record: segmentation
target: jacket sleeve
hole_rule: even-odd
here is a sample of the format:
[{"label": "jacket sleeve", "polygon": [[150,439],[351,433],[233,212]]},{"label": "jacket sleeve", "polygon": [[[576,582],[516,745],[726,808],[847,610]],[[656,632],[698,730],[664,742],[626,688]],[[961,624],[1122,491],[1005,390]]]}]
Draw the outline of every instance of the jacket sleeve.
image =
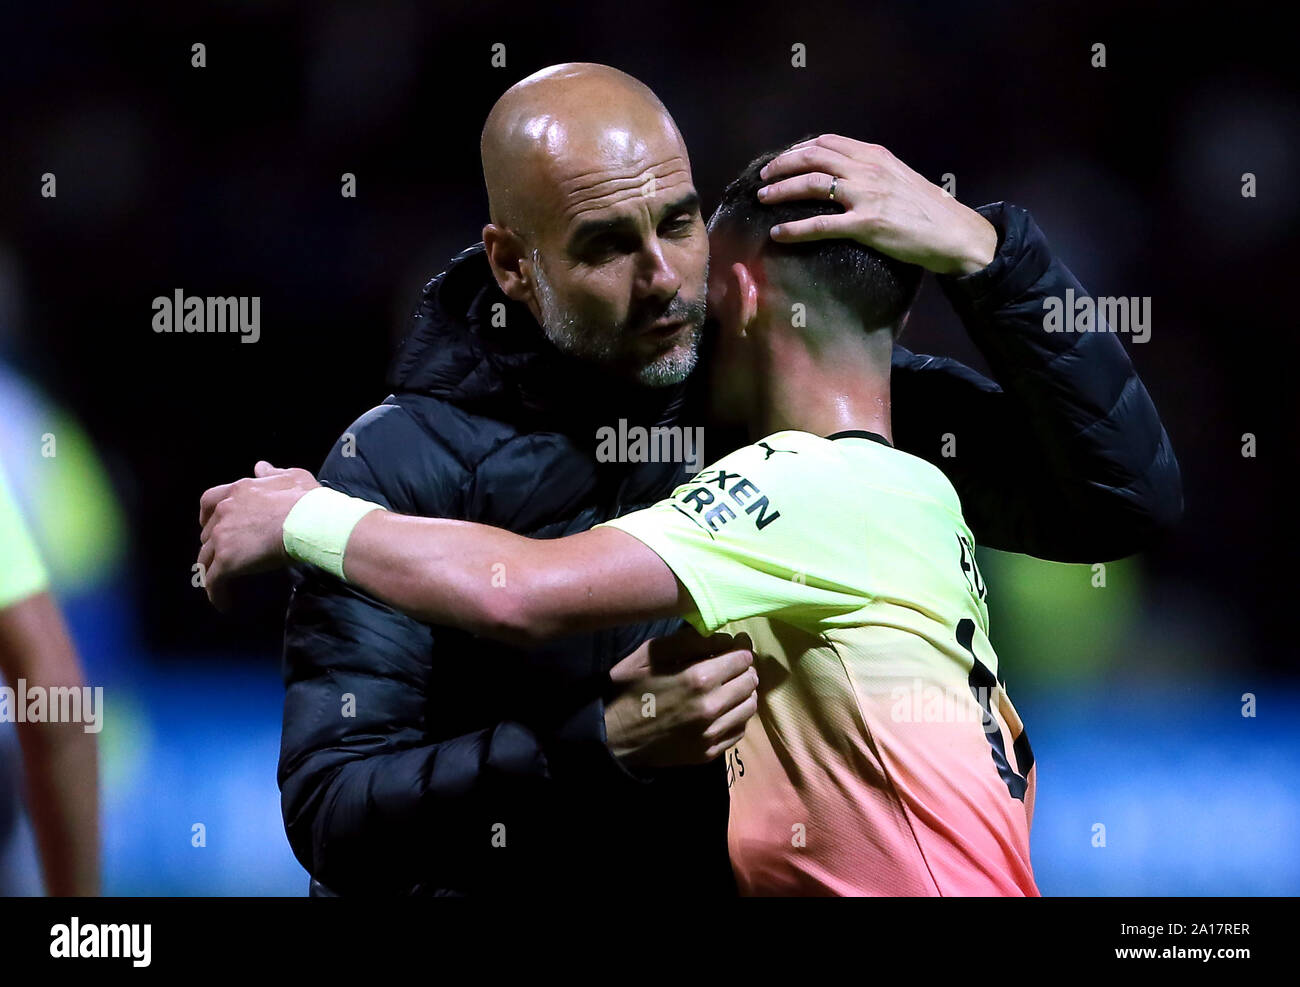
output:
[{"label": "jacket sleeve", "polygon": [[1053,333],[1044,328],[1044,299],[1087,292],[1051,250],[1027,210],[1000,202],[978,209],[998,230],[998,249],[990,265],[966,277],[940,277],[938,282],[989,365],[997,384],[953,360],[918,355],[896,347],[893,371],[895,436],[900,448],[928,459],[947,474],[961,497],[968,524],[981,545],[1062,562],[1107,561],[1141,551],[1180,520],[1183,504],[1178,462],[1156,409],[1115,332]]},{"label": "jacket sleeve", "polygon": [[[286,690],[279,772],[283,815],[289,842],[302,865],[331,891],[342,894],[409,893],[422,884],[455,889],[474,865],[470,847],[488,847],[492,821],[503,817],[503,806],[537,797],[544,787],[607,772],[630,779],[606,749],[601,687],[594,682],[590,696],[547,718],[544,728],[509,719],[440,740],[439,724],[426,723],[428,691],[435,687],[434,667],[459,661],[474,639],[453,630],[424,626],[312,567],[298,567],[286,621],[284,664]],[[368,448],[416,448],[430,440],[400,408],[384,405],[354,425],[356,456],[345,457],[337,444],[321,471],[320,480],[330,486],[409,513],[399,478],[380,483],[363,453]]]}]

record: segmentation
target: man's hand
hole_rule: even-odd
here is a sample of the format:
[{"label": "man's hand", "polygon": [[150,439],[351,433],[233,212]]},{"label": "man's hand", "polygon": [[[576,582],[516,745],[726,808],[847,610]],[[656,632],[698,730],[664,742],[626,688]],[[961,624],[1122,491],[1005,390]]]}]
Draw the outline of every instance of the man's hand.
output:
[{"label": "man's hand", "polygon": [[302,495],[319,485],[311,473],[302,469],[278,469],[263,460],[255,465],[255,479],[247,478],[209,489],[202,495],[200,504],[201,548],[198,558],[209,600],[219,609],[226,609],[228,602],[228,583],[235,577],[275,568],[287,562],[282,530],[285,519]]},{"label": "man's hand", "polygon": [[742,738],[747,720],[757,711],[757,673],[753,668],[752,642],[744,635],[717,634],[704,639],[688,627],[672,635],[647,641],[612,668],[611,680],[627,684],[605,709],[607,744],[613,754],[630,766],[658,767],[702,763],[715,759]]},{"label": "man's hand", "polygon": [[760,200],[766,204],[807,199],[828,199],[834,182],[834,200],[845,206],[845,213],[822,215],[772,227],[772,239],[790,243],[831,238],[851,238],[900,260],[943,275],[968,275],[990,264],[997,249],[997,232],[989,221],[908,167],[885,148],[837,135],[824,135],[791,147],[766,165],[760,173],[769,184],[758,191]]}]

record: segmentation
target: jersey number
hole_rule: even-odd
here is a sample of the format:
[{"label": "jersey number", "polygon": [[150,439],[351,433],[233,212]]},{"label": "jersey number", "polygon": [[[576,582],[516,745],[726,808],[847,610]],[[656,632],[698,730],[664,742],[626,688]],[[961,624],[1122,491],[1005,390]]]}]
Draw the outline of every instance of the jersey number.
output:
[{"label": "jersey number", "polygon": [[992,750],[992,757],[1000,777],[1006,784],[1012,797],[1023,802],[1027,788],[1027,776],[1035,763],[1026,730],[1022,730],[1013,743],[1013,751],[1019,773],[1008,763],[1002,732],[991,714],[990,698],[997,683],[995,676],[975,655],[973,650],[974,622],[968,618],[962,618],[956,628],[957,641],[971,656],[973,663],[968,682],[970,688],[983,710],[982,725]]},{"label": "jersey number", "polygon": [[960,565],[971,592],[981,601],[987,600],[987,588],[977,567],[973,543],[957,533],[960,553]]}]

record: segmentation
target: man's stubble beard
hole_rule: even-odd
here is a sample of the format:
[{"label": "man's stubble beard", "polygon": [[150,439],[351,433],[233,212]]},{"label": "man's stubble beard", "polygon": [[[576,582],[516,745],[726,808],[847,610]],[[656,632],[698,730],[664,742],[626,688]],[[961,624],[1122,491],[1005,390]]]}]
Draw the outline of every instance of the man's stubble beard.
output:
[{"label": "man's stubble beard", "polygon": [[[566,354],[606,366],[619,373],[631,374],[637,383],[649,387],[667,387],[684,381],[698,364],[705,304],[703,299],[695,303],[680,303],[676,297],[662,316],[688,319],[690,324],[682,339],[667,352],[642,365],[630,366],[619,345],[626,341],[620,332],[594,331],[561,305],[542,267],[539,251],[535,248],[532,254],[543,331],[555,346]],[[706,259],[704,284],[708,283],[708,263]]]}]

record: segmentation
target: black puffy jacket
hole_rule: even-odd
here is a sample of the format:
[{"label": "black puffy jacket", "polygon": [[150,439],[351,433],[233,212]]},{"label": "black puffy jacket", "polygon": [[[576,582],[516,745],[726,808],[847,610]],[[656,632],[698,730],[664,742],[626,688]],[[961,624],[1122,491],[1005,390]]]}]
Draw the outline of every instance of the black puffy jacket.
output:
[{"label": "black puffy jacket", "polygon": [[[425,626],[314,569],[299,568],[285,628],[286,698],[279,774],[286,830],[296,856],[317,881],[340,894],[507,893],[579,894],[612,886],[640,896],[733,893],[726,851],[727,792],[722,762],[633,778],[604,746],[603,702],[610,694],[607,670],[644,640],[681,626],[673,620],[570,638],[527,652],[447,628]],[[959,491],[970,528],[984,545],[1066,561],[1098,561],[1132,553],[1176,521],[1183,505],[1177,464],[1159,416],[1114,334],[1053,335],[1042,330],[1043,298],[1081,289],[1024,210],[1001,203],[981,209],[1000,232],[996,258],[971,277],[938,279],[1002,387],[951,360],[896,351],[892,387],[895,444],[942,467]],[[499,293],[480,245],[463,252],[424,289],[411,332],[393,362],[388,400],[359,418],[332,450],[319,474],[323,483],[402,513],[470,519],[545,538],[571,533],[660,499],[684,477],[682,464],[597,462],[595,433],[601,425],[694,423],[700,373],[689,387],[641,391],[558,354],[526,311]],[[709,433],[708,459],[727,452]]]}]

